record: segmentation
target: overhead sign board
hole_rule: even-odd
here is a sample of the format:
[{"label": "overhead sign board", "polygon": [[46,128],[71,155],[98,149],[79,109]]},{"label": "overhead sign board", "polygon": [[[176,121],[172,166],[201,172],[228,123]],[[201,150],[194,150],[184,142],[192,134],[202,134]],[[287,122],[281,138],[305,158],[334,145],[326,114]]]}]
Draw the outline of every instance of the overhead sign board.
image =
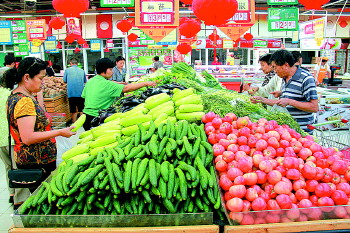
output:
[{"label": "overhead sign board", "polygon": [[285,8],[268,8],[268,30],[271,31],[297,31],[299,27],[298,28],[299,22],[299,9],[296,7],[289,7]]},{"label": "overhead sign board", "polygon": [[134,5],[134,0],[100,0],[100,3],[101,7],[134,7],[135,3]]}]

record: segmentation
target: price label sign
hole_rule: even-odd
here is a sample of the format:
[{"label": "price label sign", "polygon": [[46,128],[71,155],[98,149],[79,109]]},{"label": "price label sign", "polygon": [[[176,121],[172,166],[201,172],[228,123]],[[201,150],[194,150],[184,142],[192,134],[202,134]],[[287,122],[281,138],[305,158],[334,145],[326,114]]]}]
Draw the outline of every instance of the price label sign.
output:
[{"label": "price label sign", "polygon": [[0,45],[8,45],[12,44],[11,29],[11,21],[0,21]]},{"label": "price label sign", "polygon": [[295,7],[291,7],[287,8],[269,8],[268,11],[268,30],[271,31],[297,31],[299,28],[299,23],[298,25],[299,17],[299,9]]},{"label": "price label sign", "polygon": [[298,4],[298,0],[267,0],[268,5],[296,5]]},{"label": "price label sign", "polygon": [[29,41],[32,41],[33,39],[46,40],[47,36],[46,31],[47,33],[46,27],[46,23],[44,19],[39,19],[41,20],[28,20],[26,21],[26,25],[27,37]]},{"label": "price label sign", "polygon": [[134,0],[100,0],[100,3],[101,7],[134,7],[135,3],[134,4]]}]

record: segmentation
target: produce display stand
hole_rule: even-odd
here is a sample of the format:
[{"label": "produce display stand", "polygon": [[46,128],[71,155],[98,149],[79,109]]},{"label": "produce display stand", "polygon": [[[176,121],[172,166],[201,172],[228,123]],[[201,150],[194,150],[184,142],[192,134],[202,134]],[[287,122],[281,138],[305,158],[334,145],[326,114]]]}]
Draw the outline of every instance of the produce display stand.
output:
[{"label": "produce display stand", "polygon": [[45,233],[61,233],[59,232],[66,233],[139,233],[143,232],[170,233],[219,233],[219,226],[215,225],[202,225],[200,226],[180,226],[158,227],[141,227],[119,228],[13,228],[9,230],[9,233],[38,233],[36,232]]},{"label": "produce display stand", "polygon": [[329,232],[337,230],[350,229],[350,219],[332,219],[330,220],[321,220],[311,221],[297,222],[281,223],[265,224],[232,226],[225,226],[224,233],[242,232],[247,233],[266,233],[289,232],[299,232],[316,231]]}]

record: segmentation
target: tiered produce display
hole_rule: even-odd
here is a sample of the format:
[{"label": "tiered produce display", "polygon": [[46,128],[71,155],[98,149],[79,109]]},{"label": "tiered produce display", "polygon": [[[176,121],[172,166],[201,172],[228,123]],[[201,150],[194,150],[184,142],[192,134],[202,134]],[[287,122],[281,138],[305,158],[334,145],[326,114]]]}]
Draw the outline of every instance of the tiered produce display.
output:
[{"label": "tiered produce display", "polygon": [[253,123],[248,117],[237,118],[234,114],[229,114],[223,118],[210,111],[203,118],[208,139],[213,146],[215,166],[220,176],[219,184],[222,189],[226,207],[233,223],[238,223],[243,225],[269,223],[301,221],[335,218],[350,218],[350,209],[340,205],[348,205],[350,192],[350,177],[349,160],[344,158],[344,154],[333,148],[325,148],[316,143],[311,136],[301,137],[301,135],[286,125],[278,125],[276,121],[267,121],[264,117]]},{"label": "tiered produce display", "polygon": [[[53,176],[50,182],[44,182],[37,194],[30,197],[21,208],[21,213],[30,215],[51,214],[69,215],[78,214],[93,214],[97,215],[112,214],[133,214],[192,213],[217,211],[221,215],[221,200],[213,164],[213,153],[211,145],[207,141],[203,124],[196,124],[204,115],[200,97],[193,93],[193,89],[188,89],[181,91],[176,89],[172,98],[165,93],[152,96],[143,104],[126,113],[115,114],[106,119],[107,123],[84,133],[79,144],[63,154],[62,158],[66,161],[59,166],[57,173]],[[83,117],[77,121],[76,126],[83,124]]]},{"label": "tiered produce display", "polygon": [[[189,66],[183,63],[174,65],[170,72],[159,68],[156,73],[143,77],[143,81],[158,81],[158,87],[138,90],[118,100],[115,105],[117,113],[106,118],[103,124],[81,134],[79,143],[61,156],[64,161],[50,180],[46,181],[20,208],[21,214],[34,215],[116,215],[215,212],[220,219],[226,218],[220,208],[223,202],[231,224],[254,224],[313,220],[327,218],[350,218],[348,205],[350,190],[350,177],[349,162],[342,153],[333,148],[325,148],[316,143],[312,137],[301,130],[299,126],[289,114],[276,111],[269,111],[259,104],[252,104],[247,96],[223,88],[216,79],[206,72],[198,74]],[[75,124],[78,129],[84,122],[84,114]]]}]

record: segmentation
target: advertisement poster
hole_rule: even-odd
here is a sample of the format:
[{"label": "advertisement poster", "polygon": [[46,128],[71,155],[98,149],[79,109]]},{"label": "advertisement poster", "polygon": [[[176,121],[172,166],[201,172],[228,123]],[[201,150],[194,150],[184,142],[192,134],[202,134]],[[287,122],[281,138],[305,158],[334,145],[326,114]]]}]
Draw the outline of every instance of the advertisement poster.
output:
[{"label": "advertisement poster", "polygon": [[[299,24],[299,39],[314,39],[317,37],[319,38],[324,37],[324,32],[326,21],[326,17],[322,18],[305,22]],[[321,31],[322,29],[323,27],[323,32]]]},{"label": "advertisement poster", "polygon": [[67,24],[66,22],[67,28],[67,34],[73,34],[81,36],[83,34],[81,33],[80,20],[78,18],[72,17],[70,18],[66,18],[67,20]]},{"label": "advertisement poster", "polygon": [[101,50],[101,41],[99,40],[91,40],[90,43],[91,48],[91,52],[100,52]]},{"label": "advertisement poster", "polygon": [[319,45],[316,40],[312,39],[304,39],[300,40],[300,48],[303,49],[326,49],[324,50],[331,49],[340,49],[341,47],[341,39],[339,38],[329,38],[321,40],[321,44]]},{"label": "advertisement poster", "polygon": [[0,45],[9,45],[13,43],[12,40],[11,33],[12,35],[11,28],[11,21],[0,21]]},{"label": "advertisement poster", "polygon": [[16,44],[25,44],[28,42],[27,37],[26,28],[26,24],[25,20],[13,20],[12,22],[11,20],[12,33],[13,39],[13,43]]},{"label": "advertisement poster", "polygon": [[14,45],[14,56],[17,57],[28,56],[29,54],[29,47],[28,43],[26,44],[22,44]]},{"label": "advertisement poster", "polygon": [[47,36],[46,22],[45,19],[40,19],[42,20],[26,20],[26,25],[27,37],[29,41],[35,40],[42,40],[42,41],[46,40]]},{"label": "advertisement poster", "polygon": [[52,52],[57,50],[56,46],[57,42],[56,40],[56,36],[48,36],[47,40],[44,43],[44,48],[45,52]]},{"label": "advertisement poster", "polygon": [[159,60],[163,62],[164,65],[171,65],[172,63],[172,51],[169,49],[158,49],[132,48],[134,49],[129,49],[130,65],[133,66],[152,66],[153,62],[153,60],[152,60],[154,56],[159,56]]}]

